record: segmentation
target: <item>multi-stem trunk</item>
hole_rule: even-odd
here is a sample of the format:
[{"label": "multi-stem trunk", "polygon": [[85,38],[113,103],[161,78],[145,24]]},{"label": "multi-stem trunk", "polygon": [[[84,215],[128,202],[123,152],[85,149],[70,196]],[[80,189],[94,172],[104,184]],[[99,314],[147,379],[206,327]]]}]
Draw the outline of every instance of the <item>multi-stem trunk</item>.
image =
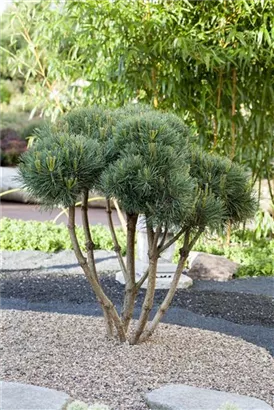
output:
[{"label": "multi-stem trunk", "polygon": [[86,243],[86,251],[87,249],[88,260],[85,258],[81,250],[76,233],[75,224],[75,207],[73,206],[69,207],[69,214],[68,227],[73,248],[78,261],[84,272],[98,300],[102,307],[106,321],[107,330],[111,332],[111,324],[109,320],[110,317],[116,329],[119,340],[122,342],[126,341],[126,335],[124,327],[115,307],[111,301],[106,295],[103,290],[98,279],[96,271],[92,241],[90,243],[90,234],[87,213],[84,203],[87,200],[85,199],[82,210],[83,221]]},{"label": "multi-stem trunk", "polygon": [[132,214],[127,214],[127,244],[126,267],[126,274],[125,293],[123,306],[121,314],[124,326],[127,331],[131,318],[132,319],[137,291],[135,275],[135,245],[136,227],[138,215]]},{"label": "multi-stem trunk", "polygon": [[146,326],[153,305],[156,285],[157,265],[159,254],[157,247],[158,241],[161,231],[161,225],[157,226],[156,233],[147,223],[148,247],[149,251],[148,252],[149,260],[147,289],[144,301],[142,306],[141,313],[134,332],[130,340],[130,344],[135,344],[138,342],[141,335]]},{"label": "multi-stem trunk", "polygon": [[185,264],[190,251],[200,236],[203,230],[201,228],[196,234],[190,242],[190,231],[186,230],[183,247],[180,250],[180,258],[172,281],[168,292],[167,293],[165,298],[156,313],[153,319],[140,336],[139,341],[142,342],[146,341],[153,333],[157,327],[170,305],[174,296]]}]

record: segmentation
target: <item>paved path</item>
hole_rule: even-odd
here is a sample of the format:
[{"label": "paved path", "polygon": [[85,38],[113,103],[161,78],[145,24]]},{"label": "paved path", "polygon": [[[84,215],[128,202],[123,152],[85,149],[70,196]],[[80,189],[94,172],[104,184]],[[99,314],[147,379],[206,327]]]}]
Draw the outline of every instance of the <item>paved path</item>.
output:
[{"label": "paved path", "polygon": [[[1,202],[1,216],[10,218],[15,219],[21,219],[27,221],[33,220],[38,221],[53,221],[55,217],[59,214],[61,210],[57,209],[50,211],[41,211],[39,205],[34,205],[21,203],[7,202]],[[102,224],[107,225],[107,216],[105,210],[102,208],[89,208],[89,219],[91,225]],[[82,224],[81,220],[80,209],[78,206],[76,209],[76,222],[79,226]],[[113,217],[114,225],[119,226],[120,222],[116,212],[117,211],[113,210]],[[67,223],[67,219],[66,215],[62,215],[57,222],[60,223]]]}]

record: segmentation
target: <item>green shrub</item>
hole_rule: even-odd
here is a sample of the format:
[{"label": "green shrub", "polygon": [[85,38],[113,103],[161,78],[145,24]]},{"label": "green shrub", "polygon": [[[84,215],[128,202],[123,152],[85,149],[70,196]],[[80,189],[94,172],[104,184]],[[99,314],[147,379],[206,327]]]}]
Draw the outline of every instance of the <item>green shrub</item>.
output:
[{"label": "green shrub", "polygon": [[[0,222],[0,248],[4,250],[16,251],[19,250],[37,250],[45,252],[55,252],[68,249],[72,249],[68,230],[64,223],[58,225],[52,222],[47,222],[25,221],[6,218],[2,218]],[[97,225],[95,226],[91,226],[91,232],[96,249],[112,250],[113,248],[110,231],[105,226]],[[122,249],[123,256],[126,252],[126,241],[125,236],[122,230],[118,228],[117,231],[117,236]],[[85,244],[84,233],[82,227],[77,227],[77,234],[79,238],[80,245],[83,250],[85,249]]]},{"label": "green shrub", "polygon": [[77,400],[76,400],[72,402],[66,407],[66,410],[89,410],[89,408],[87,404],[81,401]]},{"label": "green shrub", "polygon": [[7,86],[2,80],[0,83],[0,95],[1,103],[5,103],[8,104],[10,103],[11,96],[11,92]]},{"label": "green shrub", "polygon": [[36,117],[31,120],[29,119],[30,115],[30,112],[14,111],[8,110],[7,112],[3,111],[1,114],[1,121],[0,126],[1,130],[7,128],[12,129],[17,132],[19,136],[23,139],[25,139],[33,134],[35,129],[40,128],[45,124],[45,120]]},{"label": "green shrub", "polygon": [[29,113],[25,112],[14,112],[9,111],[7,112],[2,112],[1,115],[1,129],[8,128],[9,128],[13,129],[18,132],[20,136],[22,131],[26,125],[28,121],[29,115]]},{"label": "green shrub", "polygon": [[241,410],[238,406],[232,403],[227,403],[223,404],[220,408],[217,409],[220,410]]}]

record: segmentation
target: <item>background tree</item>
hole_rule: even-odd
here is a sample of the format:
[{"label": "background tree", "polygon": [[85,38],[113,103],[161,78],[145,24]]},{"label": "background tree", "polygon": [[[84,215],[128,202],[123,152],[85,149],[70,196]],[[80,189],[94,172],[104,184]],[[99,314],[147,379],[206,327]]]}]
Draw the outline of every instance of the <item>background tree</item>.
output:
[{"label": "background tree", "polygon": [[[108,336],[117,336],[121,343],[128,339],[131,344],[146,340],[153,332],[170,304],[173,297],[189,252],[204,231],[224,227],[226,223],[238,223],[252,216],[255,208],[250,185],[242,168],[226,159],[199,151],[190,144],[187,128],[179,118],[171,114],[162,113],[137,107],[110,112],[95,107],[71,112],[55,125],[47,125],[40,131],[38,141],[21,157],[20,174],[24,184],[31,195],[37,197],[47,208],[58,204],[69,208],[68,229],[75,254],[103,310]],[[99,189],[107,199],[106,207],[109,217],[109,225],[118,259],[125,279],[125,292],[121,316],[103,289],[96,271],[94,247],[90,229],[87,209],[88,193],[95,188]],[[177,268],[169,290],[150,325],[148,321],[154,299],[158,258],[162,252],[181,237],[182,240]],[[145,216],[147,231],[149,268],[137,282],[135,271],[135,245],[136,225],[139,214]],[[127,247],[126,262],[122,257],[111,215],[110,200],[113,196],[117,199],[127,217]],[[80,194],[82,198],[82,220],[86,243],[86,256],[82,253],[75,227],[75,205]],[[148,278],[148,284],[139,319],[133,330],[129,333],[129,325],[133,315],[135,299],[142,284]],[[171,240],[166,234],[171,230],[175,233]]]},{"label": "background tree", "polygon": [[133,99],[138,99],[160,108],[175,110],[191,125],[197,129],[201,144],[206,150],[219,152],[246,165],[251,171],[253,182],[267,177],[272,198],[273,159],[274,155],[273,117],[274,95],[273,91],[274,5],[272,0],[216,0],[212,1],[162,0],[155,1],[93,0],[61,2],[54,0],[50,2],[18,2],[12,16],[11,23],[19,27],[12,39],[24,38],[28,46],[10,50],[13,70],[23,72],[30,81],[29,91],[44,113],[56,117],[61,113],[79,104],[100,103],[117,106]]}]

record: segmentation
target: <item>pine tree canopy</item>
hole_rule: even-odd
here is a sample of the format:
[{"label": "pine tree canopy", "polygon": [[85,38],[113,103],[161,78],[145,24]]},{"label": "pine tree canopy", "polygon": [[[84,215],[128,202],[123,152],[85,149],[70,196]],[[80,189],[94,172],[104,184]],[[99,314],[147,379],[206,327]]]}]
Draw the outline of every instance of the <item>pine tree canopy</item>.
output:
[{"label": "pine tree canopy", "polygon": [[129,214],[145,214],[151,224],[164,224],[170,228],[201,229],[209,228],[216,229],[228,222],[237,223],[251,217],[254,212],[255,204],[247,175],[240,166],[223,157],[206,153],[196,147],[193,143],[190,131],[176,115],[153,110],[141,105],[133,105],[115,110],[105,110],[99,107],[83,108],[72,111],[61,119],[57,125],[47,125],[39,131],[36,143],[22,156],[19,168],[21,179],[31,195],[37,198],[44,206],[51,207],[56,205],[73,206],[79,198],[80,194],[96,188],[107,198],[115,197],[124,211]]},{"label": "pine tree canopy", "polygon": [[42,205],[49,208],[59,205],[64,207],[73,206],[81,193],[86,190],[92,190],[99,177],[105,165],[104,158],[101,145],[96,141],[88,139],[81,135],[77,135],[53,131],[47,127],[48,134],[43,139],[39,138],[33,146],[26,152],[22,155],[19,167],[19,174],[24,186],[33,197],[37,198]]}]

